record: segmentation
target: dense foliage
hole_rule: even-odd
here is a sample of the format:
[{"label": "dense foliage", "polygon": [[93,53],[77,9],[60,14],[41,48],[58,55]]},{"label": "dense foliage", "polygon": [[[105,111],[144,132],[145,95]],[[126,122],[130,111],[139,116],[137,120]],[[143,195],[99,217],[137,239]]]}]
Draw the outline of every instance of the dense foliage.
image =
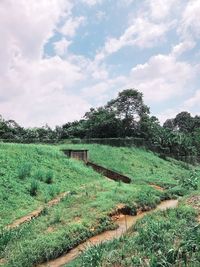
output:
[{"label": "dense foliage", "polygon": [[114,266],[129,267],[177,267],[182,266],[195,267],[199,266],[200,256],[200,226],[196,220],[196,212],[187,206],[183,206],[177,208],[155,213],[147,216],[136,223],[135,227],[131,229],[127,235],[115,240],[89,248],[81,257],[70,264],[65,266],[76,267],[80,266],[85,267],[89,266],[104,267]]},{"label": "dense foliage", "polygon": [[145,141],[142,143],[152,150],[157,147],[157,151],[161,152],[165,156],[171,156],[183,160],[188,160],[189,157],[191,162],[196,161],[200,155],[200,116],[192,117],[190,113],[184,111],[180,113],[173,119],[167,119],[162,127],[156,116],[151,116],[149,108],[144,103],[142,93],[134,89],[128,89],[119,93],[117,97],[108,102],[105,106],[90,109],[81,120],[67,123],[60,127],[57,126],[53,131],[48,125],[38,128],[30,128],[26,129],[18,125],[15,121],[11,120],[6,121],[0,116],[0,139],[11,141],[25,142],[29,143],[42,142],[55,142],[66,139],[73,138],[89,139],[94,138],[125,138],[130,137],[141,138]]},{"label": "dense foliage", "polygon": [[[154,207],[162,200],[177,195],[185,187],[188,191],[193,190],[191,183],[179,182],[180,178],[189,176],[191,170],[196,169],[199,178],[199,169],[190,166],[190,170],[186,169],[184,164],[174,160],[166,161],[150,152],[136,148],[120,148],[97,145],[89,145],[91,159],[99,163],[102,158],[106,167],[112,168],[116,165],[119,172],[128,173],[134,181],[130,184],[117,183],[102,176],[80,162],[65,157],[61,150],[64,146],[9,144],[0,144],[0,161],[1,167],[0,180],[0,258],[5,259],[5,267],[26,267],[34,266],[38,263],[57,257],[88,238],[107,229],[113,229],[114,225],[109,215],[114,211],[119,204],[129,207],[133,215],[137,209],[145,210]],[[12,230],[5,229],[6,225],[40,207],[44,208],[42,214],[30,222]],[[70,192],[61,202],[49,208],[46,203],[62,192]],[[166,191],[158,191],[148,183],[155,183],[166,188]],[[109,163],[109,157],[113,157],[112,167]],[[123,164],[119,165],[119,159]],[[127,164],[123,165],[126,160]]]},{"label": "dense foliage", "polygon": [[[115,214],[118,207],[126,207],[131,214],[153,208],[163,200],[194,192],[198,195],[200,172],[199,168],[172,159],[164,160],[153,153],[139,148],[116,147],[97,145],[83,145],[89,148],[91,160],[122,173],[129,175],[132,181],[129,185],[107,179],[82,163],[65,157],[61,150],[68,147],[68,145],[5,144],[1,142],[0,147],[0,212],[0,265],[6,267],[30,267],[57,257],[68,251],[89,238],[107,230],[117,228],[109,214]],[[131,266],[129,262],[138,254],[137,260],[145,260],[145,253],[149,259],[157,257],[157,246],[161,245],[163,257],[157,259],[162,260],[168,256],[168,252],[171,248],[179,252],[179,247],[174,246],[173,242],[175,233],[178,239],[188,242],[184,248],[187,254],[191,252],[190,241],[198,242],[198,234],[193,227],[195,219],[194,215],[183,211],[182,217],[176,218],[171,212],[169,217],[163,218],[157,228],[157,219],[151,224],[151,218],[137,225],[137,230],[140,235],[137,240],[137,248],[133,235],[130,240],[125,238],[123,246],[116,241],[121,256],[120,247],[130,248],[128,254],[120,261],[121,266]],[[5,226],[41,207],[43,212],[36,218],[13,229],[6,228]],[[103,257],[97,258],[97,253],[93,249],[88,259],[83,258],[84,265],[80,264],[76,266],[102,266],[95,265],[97,260],[100,265]],[[68,192],[60,203],[49,207],[48,202],[63,192]],[[198,261],[198,253],[193,253],[189,260]],[[153,240],[152,251],[150,247],[151,237]],[[142,249],[143,239],[145,239],[144,244],[146,249]],[[162,233],[162,239],[159,238],[158,231]],[[188,233],[193,239],[186,239]],[[123,265],[126,258],[129,265]],[[158,185],[162,186],[164,190],[158,189]],[[187,215],[188,221],[183,220],[179,218],[186,218]],[[112,252],[112,242],[110,248]],[[166,250],[164,246],[166,241]]]}]

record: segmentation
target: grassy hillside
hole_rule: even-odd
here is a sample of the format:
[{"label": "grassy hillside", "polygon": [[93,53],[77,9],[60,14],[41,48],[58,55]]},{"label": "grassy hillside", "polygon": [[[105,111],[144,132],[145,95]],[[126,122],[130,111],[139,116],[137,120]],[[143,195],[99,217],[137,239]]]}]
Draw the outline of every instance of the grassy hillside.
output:
[{"label": "grassy hillside", "polygon": [[164,186],[176,185],[178,180],[181,176],[185,176],[189,175],[191,168],[186,164],[172,159],[167,161],[160,158],[153,153],[142,149],[131,147],[133,148],[121,147],[114,147],[94,144],[90,145],[85,145],[61,145],[60,148],[75,148],[79,149],[83,148],[89,150],[89,159],[93,162],[99,164],[112,170],[117,171],[126,175],[130,177],[133,182],[142,182],[142,181],[155,183]]},{"label": "grassy hillside", "polygon": [[[120,204],[129,206],[133,215],[139,207],[144,210],[155,206],[163,199],[175,196],[180,188],[167,190],[163,192],[152,187],[147,183],[152,182],[170,187],[176,185],[182,176],[189,177],[191,170],[174,161],[165,161],[150,153],[139,149],[115,148],[93,145],[89,146],[91,160],[98,163],[128,175],[133,178],[133,183],[129,184],[118,183],[107,179],[86,166],[80,162],[66,158],[60,150],[63,146],[32,145],[0,144],[0,222],[1,226],[0,235],[0,258],[4,259],[2,266],[29,267],[56,257],[90,237],[107,229],[112,229],[116,227],[111,220],[109,215]],[[61,192],[71,191],[57,206],[45,208],[41,216],[13,230],[6,230],[5,226],[17,218],[25,215],[39,206],[45,206],[45,203]]]},{"label": "grassy hillside", "polygon": [[[195,210],[183,202],[178,208],[154,213],[145,217],[137,222],[135,226],[130,229],[129,232],[120,238],[106,243],[95,246],[89,249],[80,257],[66,266],[67,267],[80,267],[92,266],[105,267],[114,266],[127,267],[136,266],[141,267],[150,266],[148,267],[171,266],[177,267],[179,266],[198,267],[200,260],[200,225],[196,218],[199,211]],[[200,199],[200,193],[198,196],[198,202]]]},{"label": "grassy hillside", "polygon": [[61,192],[71,191],[79,189],[83,185],[91,182],[92,181],[100,180],[100,176],[80,163],[66,158],[63,154],[53,146],[31,145],[5,144],[0,144],[0,211],[0,226],[10,223],[15,219],[27,214],[29,212],[53,198]]}]

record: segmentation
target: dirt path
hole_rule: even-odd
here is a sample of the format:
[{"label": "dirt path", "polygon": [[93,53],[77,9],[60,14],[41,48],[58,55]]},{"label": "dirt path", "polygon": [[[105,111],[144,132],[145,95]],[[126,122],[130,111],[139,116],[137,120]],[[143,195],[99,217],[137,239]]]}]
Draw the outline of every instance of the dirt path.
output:
[{"label": "dirt path", "polygon": [[[26,222],[30,221],[34,218],[35,218],[39,217],[44,209],[44,207],[39,207],[38,209],[25,216],[22,217],[16,220],[12,223],[6,226],[8,227],[5,228],[10,229],[15,228]],[[56,205],[64,198],[70,193],[68,192],[64,192],[59,195],[54,199],[50,201],[46,204],[47,207],[51,207]]]},{"label": "dirt path", "polygon": [[68,253],[54,260],[52,260],[48,262],[37,266],[38,267],[60,267],[72,261],[73,260],[86,250],[88,247],[93,246],[99,244],[103,242],[109,241],[115,238],[117,238],[121,236],[132,226],[140,219],[144,217],[145,215],[150,213],[154,211],[163,210],[165,210],[169,208],[173,208],[177,207],[178,203],[178,200],[166,200],[161,203],[154,209],[149,211],[143,212],[135,216],[126,215],[120,214],[119,216],[115,217],[115,222],[118,226],[117,230],[106,231],[98,235],[88,239],[87,241],[79,245],[73,249],[68,252]]},{"label": "dirt path", "polygon": [[[12,223],[6,226],[8,227],[5,228],[11,229],[20,226],[22,224],[40,216],[44,208],[43,207],[39,207],[38,209],[25,216],[22,217],[16,220]],[[69,192],[65,192],[61,194],[54,199],[50,201],[47,203],[47,207],[51,207],[58,204],[61,200],[69,194]],[[163,190],[165,189],[157,185],[153,184],[148,184],[157,190],[161,191],[165,191]]]},{"label": "dirt path", "polygon": [[163,191],[166,190],[162,187],[152,183],[149,183],[150,186],[159,191]]},{"label": "dirt path", "polygon": [[0,259],[0,265],[2,265],[6,263],[6,260],[4,259]]},{"label": "dirt path", "polygon": [[200,224],[200,195],[195,195],[193,196],[192,196],[188,199],[186,203],[193,207],[193,208],[197,210],[198,214],[198,221]]}]

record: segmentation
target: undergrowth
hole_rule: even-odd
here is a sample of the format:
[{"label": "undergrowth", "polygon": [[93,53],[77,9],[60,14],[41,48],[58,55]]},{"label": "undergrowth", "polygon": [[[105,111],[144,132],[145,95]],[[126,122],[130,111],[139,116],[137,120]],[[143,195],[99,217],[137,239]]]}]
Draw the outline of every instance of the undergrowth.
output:
[{"label": "undergrowth", "polygon": [[[91,159],[96,162],[105,166],[116,170],[132,178],[132,184],[117,183],[104,178],[80,162],[66,158],[60,150],[61,146],[0,144],[0,162],[1,166],[0,175],[0,224],[1,228],[0,237],[0,257],[6,259],[5,266],[20,267],[30,267],[47,260],[52,259],[62,254],[88,238],[107,229],[112,229],[116,227],[110,219],[109,214],[113,213],[119,204],[129,208],[132,215],[136,214],[137,209],[147,210],[154,207],[162,200],[184,195],[188,192],[194,190],[191,173],[192,167],[185,168],[176,161],[164,161],[152,153],[133,148],[114,148],[103,146],[88,146]],[[94,257],[96,248],[87,254],[87,261],[80,262],[86,266],[99,266],[93,264],[101,264],[105,254],[108,259],[118,259],[117,253],[119,252],[121,263],[135,261],[134,266],[143,266],[136,263],[142,260],[145,261],[139,251],[130,259],[126,254],[126,250],[132,253],[129,248],[136,249],[132,243],[138,242],[138,248],[142,251],[140,245],[135,236],[130,238],[126,237],[120,239],[118,249],[118,241],[113,241],[117,248],[108,252],[106,245],[102,245],[102,250]],[[48,201],[55,197],[61,192],[72,192],[57,205],[50,208],[46,206],[42,214],[37,218],[13,230],[5,230],[5,226],[41,206],[45,206]],[[176,218],[175,215],[166,213],[166,220],[159,227],[168,229],[166,223],[169,218]],[[155,189],[148,183],[154,183],[166,187],[164,192]],[[180,182],[182,177],[190,176],[190,183]],[[186,225],[181,218],[179,226],[186,229]],[[140,228],[139,223],[137,231],[142,232],[147,222]],[[166,238],[163,230],[163,241]],[[198,170],[196,176],[200,176]]]},{"label": "undergrowth", "polygon": [[79,267],[94,266],[101,267],[116,266],[127,267],[134,266],[143,267],[147,266],[152,267],[162,267],[183,266],[198,267],[200,260],[200,226],[196,220],[196,212],[187,206],[183,206],[172,210],[172,209],[152,214],[145,217],[136,223],[135,227],[126,235],[120,238],[107,243],[101,244],[88,249],[80,258],[66,266],[71,267]]}]

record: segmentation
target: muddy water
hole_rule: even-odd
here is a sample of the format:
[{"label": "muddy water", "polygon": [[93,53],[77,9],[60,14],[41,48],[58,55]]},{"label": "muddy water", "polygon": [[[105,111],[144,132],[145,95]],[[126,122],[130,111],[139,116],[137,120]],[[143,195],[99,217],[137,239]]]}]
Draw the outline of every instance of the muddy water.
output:
[{"label": "muddy water", "polygon": [[135,216],[125,215],[119,215],[115,222],[118,226],[119,227],[115,230],[107,231],[100,234],[89,239],[85,242],[79,245],[75,248],[71,250],[66,254],[54,260],[48,261],[50,262],[43,264],[37,266],[39,267],[60,267],[72,261],[88,248],[88,247],[96,245],[106,241],[109,241],[115,238],[117,238],[121,236],[132,226],[137,222],[137,220],[154,211],[163,210],[165,210],[169,208],[175,208],[178,204],[178,200],[167,200],[158,205],[156,209],[149,211],[145,212],[141,212],[141,213]]}]

